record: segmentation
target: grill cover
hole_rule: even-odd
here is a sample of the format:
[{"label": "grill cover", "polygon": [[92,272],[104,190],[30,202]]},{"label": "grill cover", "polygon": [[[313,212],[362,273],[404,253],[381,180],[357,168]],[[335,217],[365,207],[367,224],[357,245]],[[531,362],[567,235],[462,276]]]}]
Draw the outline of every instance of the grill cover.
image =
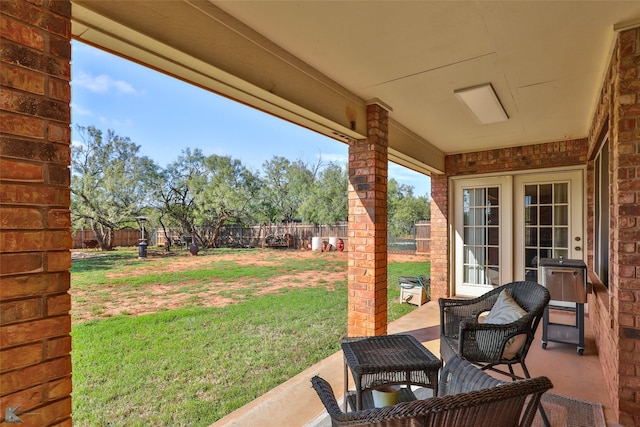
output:
[{"label": "grill cover", "polygon": [[583,260],[573,259],[549,258],[542,258],[539,263],[540,271],[542,278],[542,285],[548,289],[552,300],[581,303],[587,303],[587,297],[586,265]]}]

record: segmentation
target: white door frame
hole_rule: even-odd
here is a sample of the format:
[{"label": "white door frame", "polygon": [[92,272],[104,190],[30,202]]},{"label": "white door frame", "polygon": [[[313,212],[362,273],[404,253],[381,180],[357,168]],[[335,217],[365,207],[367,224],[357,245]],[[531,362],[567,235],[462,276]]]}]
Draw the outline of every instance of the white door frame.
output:
[{"label": "white door frame", "polygon": [[[465,295],[472,296],[481,294],[492,287],[476,287],[475,291],[462,283],[463,247],[462,227],[463,221],[462,194],[463,188],[500,185],[501,206],[511,206],[511,209],[501,209],[500,242],[501,246],[500,259],[501,265],[499,283],[502,284],[517,280],[524,280],[524,269],[520,269],[519,265],[524,265],[524,227],[516,227],[517,221],[523,221],[523,211],[516,207],[516,187],[525,182],[550,181],[551,177],[558,176],[560,181],[571,180],[571,201],[572,211],[571,237],[572,241],[570,257],[577,259],[586,259],[584,214],[586,210],[584,195],[586,174],[584,167],[573,167],[492,174],[451,177],[449,181],[449,210],[453,213],[450,228],[451,254],[450,283],[450,295]],[[580,246],[581,250],[576,250],[575,246]],[[579,242],[574,241],[576,237],[580,238]]]}]

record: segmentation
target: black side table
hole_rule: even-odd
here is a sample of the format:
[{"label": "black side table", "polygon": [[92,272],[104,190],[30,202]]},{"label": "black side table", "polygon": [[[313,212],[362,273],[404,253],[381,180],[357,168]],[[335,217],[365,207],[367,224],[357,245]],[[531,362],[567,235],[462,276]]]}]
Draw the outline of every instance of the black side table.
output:
[{"label": "black side table", "polygon": [[431,388],[435,397],[437,393],[439,371],[442,366],[441,360],[433,354],[411,335],[398,334],[385,336],[346,338],[341,341],[344,357],[344,388],[345,392],[344,403],[344,411],[347,412],[348,378],[348,369],[350,369],[355,382],[356,404],[355,410],[361,410],[363,406],[363,392],[384,385],[416,385]]}]

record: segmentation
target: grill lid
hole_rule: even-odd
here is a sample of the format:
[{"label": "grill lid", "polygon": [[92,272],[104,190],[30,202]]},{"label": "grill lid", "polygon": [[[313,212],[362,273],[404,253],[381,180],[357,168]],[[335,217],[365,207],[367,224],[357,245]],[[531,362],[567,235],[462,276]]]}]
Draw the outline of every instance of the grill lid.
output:
[{"label": "grill lid", "polygon": [[541,258],[538,265],[540,267],[545,267],[568,268],[580,268],[586,270],[587,266],[583,260],[575,259],[551,258]]}]

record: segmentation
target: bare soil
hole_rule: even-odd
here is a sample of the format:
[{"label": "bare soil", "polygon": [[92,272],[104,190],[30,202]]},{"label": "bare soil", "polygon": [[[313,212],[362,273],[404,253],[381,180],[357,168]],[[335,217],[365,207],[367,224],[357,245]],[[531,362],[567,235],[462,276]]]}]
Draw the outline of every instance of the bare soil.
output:
[{"label": "bare soil", "polygon": [[[187,280],[177,284],[165,284],[151,283],[137,288],[117,289],[113,286],[102,287],[98,290],[88,290],[72,287],[70,292],[72,297],[72,322],[82,322],[98,318],[105,318],[123,314],[133,316],[190,306],[207,307],[221,307],[239,302],[238,298],[229,298],[227,295],[251,288],[254,296],[276,292],[284,288],[293,288],[322,286],[331,288],[338,282],[347,280],[346,262],[344,269],[330,272],[320,271],[307,271],[296,274],[279,275],[256,283],[237,282],[232,283],[213,280],[204,284],[200,281],[191,282]],[[156,272],[160,269],[164,272],[175,272],[201,269],[211,262],[213,257],[218,261],[232,261],[239,265],[254,266],[277,266],[286,258],[291,257],[299,261],[321,257],[346,261],[348,256],[346,252],[324,252],[304,250],[266,250],[262,251],[239,251],[238,253],[210,254],[191,256],[184,251],[176,251],[169,253],[158,251],[149,251],[147,260],[142,260],[141,265],[132,272],[106,274],[110,278],[133,277]],[[427,257],[418,255],[389,254],[388,261],[409,262],[425,261]],[[109,255],[101,252],[75,251],[71,253],[73,259]]]}]

